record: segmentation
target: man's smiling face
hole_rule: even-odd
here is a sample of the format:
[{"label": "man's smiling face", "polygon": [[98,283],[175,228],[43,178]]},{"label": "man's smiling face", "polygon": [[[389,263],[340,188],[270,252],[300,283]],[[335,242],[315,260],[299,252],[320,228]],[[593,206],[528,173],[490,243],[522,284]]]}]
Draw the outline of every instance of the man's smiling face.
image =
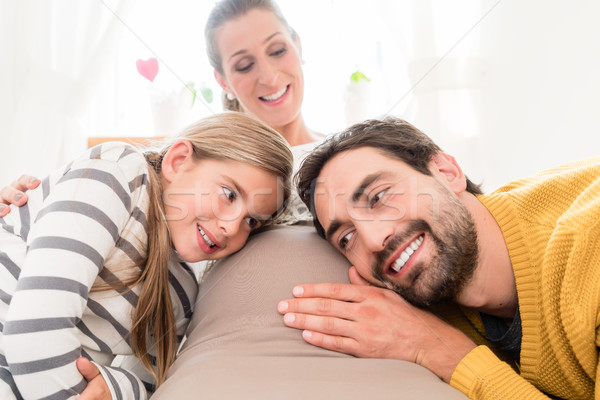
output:
[{"label": "man's smiling face", "polygon": [[384,152],[371,147],[361,147],[338,154],[325,164],[319,176],[314,195],[316,216],[326,232],[326,239],[348,258],[362,276],[373,284],[391,288],[416,305],[425,306],[455,297],[472,275],[477,263],[477,237],[473,221],[468,211],[448,183],[448,176],[452,173],[443,154],[436,155],[430,164],[432,175],[426,175]]}]

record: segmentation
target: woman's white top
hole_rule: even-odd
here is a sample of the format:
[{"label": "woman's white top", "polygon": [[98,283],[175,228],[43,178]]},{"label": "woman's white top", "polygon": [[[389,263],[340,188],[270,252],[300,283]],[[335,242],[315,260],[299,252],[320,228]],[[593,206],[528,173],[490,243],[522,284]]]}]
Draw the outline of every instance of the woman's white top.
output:
[{"label": "woman's white top", "polygon": [[[277,220],[277,224],[285,225],[304,224],[312,224],[313,218],[307,206],[302,202],[294,185],[287,208],[287,209]],[[309,143],[290,147],[294,160],[294,174],[297,172],[303,160],[321,141],[316,141]]]}]

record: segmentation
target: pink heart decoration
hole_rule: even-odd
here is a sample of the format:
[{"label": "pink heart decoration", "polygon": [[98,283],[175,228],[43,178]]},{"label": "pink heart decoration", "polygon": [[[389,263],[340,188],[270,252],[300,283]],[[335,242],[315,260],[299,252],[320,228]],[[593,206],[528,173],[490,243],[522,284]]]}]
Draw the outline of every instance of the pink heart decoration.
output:
[{"label": "pink heart decoration", "polygon": [[159,68],[157,58],[152,57],[147,60],[138,59],[136,62],[136,66],[139,73],[144,77],[152,82],[153,82],[155,78],[158,73]]}]

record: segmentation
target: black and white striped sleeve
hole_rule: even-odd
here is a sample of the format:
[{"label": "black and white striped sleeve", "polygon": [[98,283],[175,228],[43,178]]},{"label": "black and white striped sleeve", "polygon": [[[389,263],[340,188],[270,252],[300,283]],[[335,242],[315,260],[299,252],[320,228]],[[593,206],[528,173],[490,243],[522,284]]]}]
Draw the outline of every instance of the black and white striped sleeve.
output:
[{"label": "black and white striped sleeve", "polygon": [[[24,398],[41,398],[64,399],[78,396],[87,384],[77,370],[75,360],[82,355],[80,338],[81,332],[77,326],[87,305],[89,292],[106,260],[115,247],[122,229],[130,217],[137,197],[130,188],[130,173],[123,168],[133,168],[136,164],[140,174],[145,171],[139,161],[130,163],[94,157],[93,151],[89,157],[74,162],[54,184],[27,236],[28,251],[7,315],[4,331],[4,343],[7,363],[16,384]],[[118,388],[113,391],[119,393],[121,382],[126,388],[139,387],[140,382],[126,373],[115,371],[115,381],[107,383]],[[145,398],[145,391],[142,387],[135,396],[122,398]]]}]

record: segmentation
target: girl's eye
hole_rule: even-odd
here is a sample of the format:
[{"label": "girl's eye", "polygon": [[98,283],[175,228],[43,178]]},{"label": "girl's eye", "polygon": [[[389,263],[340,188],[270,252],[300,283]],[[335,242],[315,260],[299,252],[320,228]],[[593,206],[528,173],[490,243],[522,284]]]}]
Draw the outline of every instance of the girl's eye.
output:
[{"label": "girl's eye", "polygon": [[260,222],[255,218],[251,217],[247,217],[246,219],[245,217],[246,222],[251,229],[253,229],[259,226]]},{"label": "girl's eye", "polygon": [[235,192],[228,188],[224,187],[223,188],[223,192],[229,201],[232,202],[234,199],[235,201],[236,196]]},{"label": "girl's eye", "polygon": [[354,235],[354,231],[352,231],[341,237],[338,243],[338,246],[341,248],[339,249],[345,250],[353,235]]},{"label": "girl's eye", "polygon": [[376,205],[382,198],[386,191],[387,190],[383,190],[379,192],[369,200],[369,206],[370,208],[374,208]]}]

